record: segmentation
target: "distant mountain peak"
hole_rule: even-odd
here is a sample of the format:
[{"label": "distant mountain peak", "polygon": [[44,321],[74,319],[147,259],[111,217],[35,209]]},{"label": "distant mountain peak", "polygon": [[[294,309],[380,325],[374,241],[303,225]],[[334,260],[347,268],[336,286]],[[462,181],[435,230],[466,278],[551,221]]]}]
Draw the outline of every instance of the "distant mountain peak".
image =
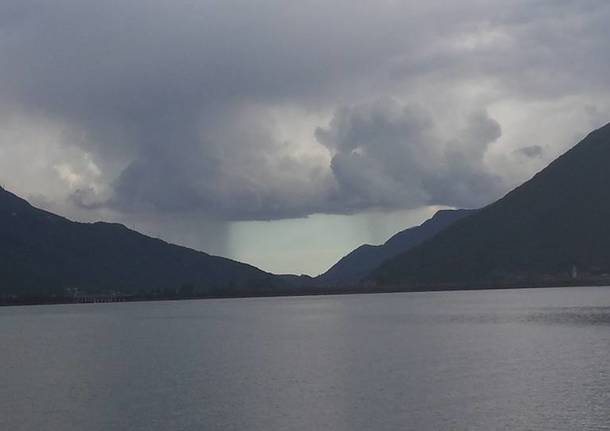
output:
[{"label": "distant mountain peak", "polygon": [[360,246],[344,257],[326,272],[314,279],[317,284],[334,285],[354,284],[358,282],[386,260],[408,250],[433,236],[455,221],[475,212],[475,210],[463,210],[443,209],[438,211],[429,219],[419,225],[397,233],[382,245],[377,246],[366,244]]},{"label": "distant mountain peak", "polygon": [[584,283],[594,284],[610,282],[610,158],[610,123],[590,133],[580,142],[532,178],[497,201],[464,220],[449,227],[438,235],[415,248],[389,260],[372,273],[371,278],[383,284],[401,285],[406,288],[479,286],[483,287],[545,285]]},{"label": "distant mountain peak", "polygon": [[4,295],[47,295],[74,289],[96,292],[115,292],[153,296],[163,292],[174,292],[188,284],[190,294],[197,296],[251,294],[270,292],[285,284],[279,278],[249,265],[171,244],[133,231],[121,224],[101,222],[93,223],[78,223],[34,207],[18,196],[2,188],[0,192],[0,301]]}]

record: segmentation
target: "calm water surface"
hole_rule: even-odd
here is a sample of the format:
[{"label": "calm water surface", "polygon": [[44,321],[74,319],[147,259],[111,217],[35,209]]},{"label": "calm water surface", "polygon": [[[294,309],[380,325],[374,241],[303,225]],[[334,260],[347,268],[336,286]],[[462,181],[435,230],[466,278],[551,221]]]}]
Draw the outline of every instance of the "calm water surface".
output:
[{"label": "calm water surface", "polygon": [[556,289],[372,295],[49,306],[0,308],[0,430],[20,431],[183,430],[597,430],[610,429],[610,288],[570,288]]}]

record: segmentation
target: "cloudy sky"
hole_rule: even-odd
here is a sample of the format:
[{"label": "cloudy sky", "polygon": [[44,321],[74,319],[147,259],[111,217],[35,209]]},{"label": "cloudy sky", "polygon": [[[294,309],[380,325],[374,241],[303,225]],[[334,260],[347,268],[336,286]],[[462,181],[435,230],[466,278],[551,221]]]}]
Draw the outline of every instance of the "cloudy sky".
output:
[{"label": "cloudy sky", "polygon": [[247,261],[272,272],[319,273],[360,242],[383,242],[394,232],[419,222],[441,207],[477,207],[490,202],[527,178],[592,130],[610,121],[610,3],[605,0],[463,0],[459,1],[339,0],[284,1],[278,0],[0,0],[0,183],[36,204],[77,220],[120,221],[147,233],[217,254]]}]

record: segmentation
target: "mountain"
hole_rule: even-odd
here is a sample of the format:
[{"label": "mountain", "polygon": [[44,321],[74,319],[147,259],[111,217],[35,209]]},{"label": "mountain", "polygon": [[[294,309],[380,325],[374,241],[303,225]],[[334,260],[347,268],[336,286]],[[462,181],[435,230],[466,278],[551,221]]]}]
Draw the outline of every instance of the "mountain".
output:
[{"label": "mountain", "polygon": [[0,187],[0,296],[57,296],[69,290],[104,293],[115,292],[126,294],[152,296],[196,296],[267,292],[283,285],[277,278],[252,266],[167,243],[158,239],[151,238],[131,230],[120,224],[102,223],[78,223],[34,207],[24,200]]},{"label": "mountain", "polygon": [[610,124],[589,134],[586,138],[531,179],[498,201],[455,223],[427,242],[386,262],[373,272],[369,279],[381,285],[396,286],[406,289],[557,285],[570,284],[604,284],[610,281]]},{"label": "mountain", "polygon": [[326,272],[315,278],[314,283],[322,285],[341,285],[357,283],[385,261],[420,244],[438,233],[454,222],[468,215],[472,214],[477,210],[440,210],[431,218],[420,225],[399,232],[382,245],[377,246],[365,244],[354,250],[340,260]]}]

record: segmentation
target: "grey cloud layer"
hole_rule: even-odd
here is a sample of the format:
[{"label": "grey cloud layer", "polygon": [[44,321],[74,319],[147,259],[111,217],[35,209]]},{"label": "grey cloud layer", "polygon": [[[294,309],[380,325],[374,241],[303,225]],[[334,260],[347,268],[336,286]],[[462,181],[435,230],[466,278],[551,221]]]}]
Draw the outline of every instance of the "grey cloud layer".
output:
[{"label": "grey cloud layer", "polygon": [[[521,1],[405,2],[385,0],[377,2],[331,1],[162,1],[4,0],[0,5],[0,112],[16,112],[30,119],[33,128],[40,117],[81,138],[65,140],[64,148],[72,161],[75,147],[92,160],[95,176],[74,165],[54,169],[68,179],[72,202],[83,208],[109,207],[120,212],[199,213],[226,220],[271,219],[302,216],[318,212],[349,213],[370,208],[415,208],[423,205],[478,206],[500,195],[508,185],[486,160],[490,146],[501,143],[501,127],[486,107],[499,99],[546,100],[608,89],[610,57],[607,53],[609,7],[606,1]],[[269,113],[295,108],[306,115],[327,119],[312,127],[308,142],[295,142],[278,137],[276,119]],[[489,82],[494,90],[475,100],[463,100],[461,89],[476,82]],[[523,156],[540,156],[531,143],[523,143]],[[445,106],[462,106],[457,114]]]},{"label": "grey cloud layer", "polygon": [[485,167],[482,160],[488,146],[501,136],[500,125],[483,112],[471,115],[465,128],[458,132],[456,139],[444,143],[435,130],[437,126],[427,114],[419,109],[401,105],[393,100],[383,100],[374,103],[338,110],[328,128],[319,128],[316,133],[318,140],[332,151],[333,155],[331,166],[334,176],[339,186],[339,195],[344,199],[343,207],[355,210],[372,206],[383,207],[401,206],[405,208],[414,208],[427,205],[445,205],[463,207],[472,207],[480,205],[496,196],[503,189],[500,180]]}]

